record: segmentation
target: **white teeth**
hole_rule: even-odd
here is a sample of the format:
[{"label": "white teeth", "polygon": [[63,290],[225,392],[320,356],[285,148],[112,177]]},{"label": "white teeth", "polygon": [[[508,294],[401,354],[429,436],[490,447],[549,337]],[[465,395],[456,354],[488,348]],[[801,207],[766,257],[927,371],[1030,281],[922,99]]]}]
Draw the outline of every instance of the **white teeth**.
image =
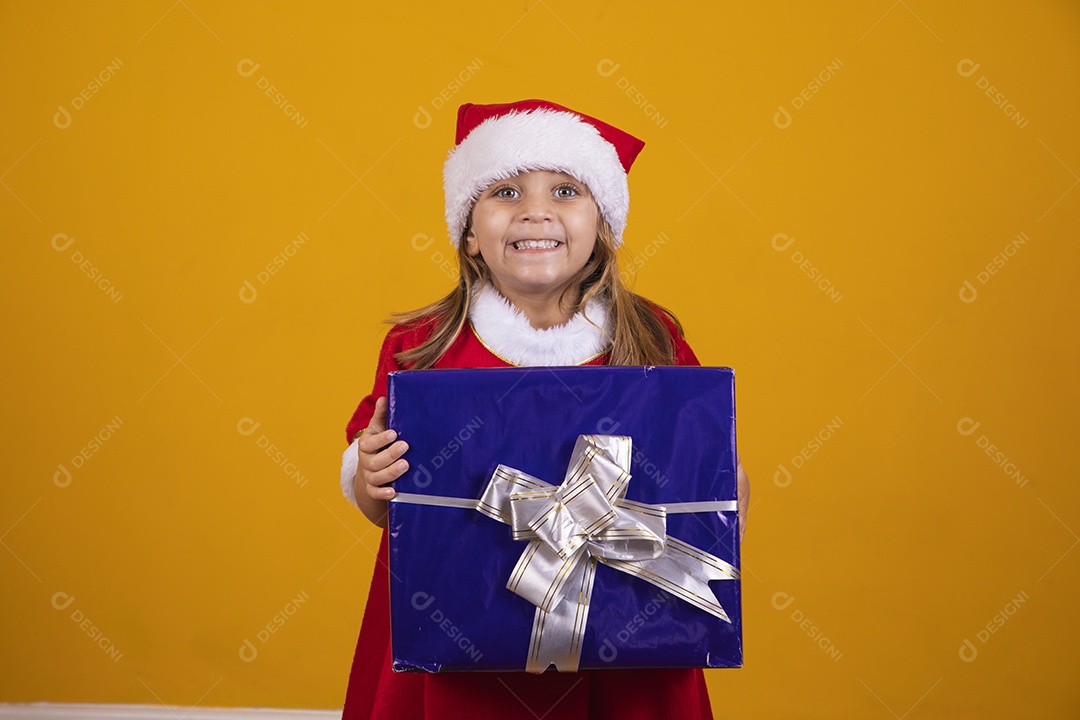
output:
[{"label": "white teeth", "polygon": [[550,240],[526,240],[513,243],[513,247],[518,250],[527,249],[553,249],[559,245],[558,241]]}]

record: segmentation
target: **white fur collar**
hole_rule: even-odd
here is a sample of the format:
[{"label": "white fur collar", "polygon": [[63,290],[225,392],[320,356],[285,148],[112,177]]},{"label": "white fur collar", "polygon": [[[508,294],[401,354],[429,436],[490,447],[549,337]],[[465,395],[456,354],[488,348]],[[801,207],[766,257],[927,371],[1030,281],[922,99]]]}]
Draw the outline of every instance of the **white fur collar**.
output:
[{"label": "white fur collar", "polygon": [[470,321],[480,341],[496,355],[512,364],[526,366],[561,366],[582,364],[602,354],[610,344],[607,336],[601,329],[607,326],[607,310],[606,305],[595,298],[589,301],[583,312],[579,312],[565,324],[542,330],[534,329],[524,314],[510,303],[491,284],[485,284],[473,297],[470,310]]}]

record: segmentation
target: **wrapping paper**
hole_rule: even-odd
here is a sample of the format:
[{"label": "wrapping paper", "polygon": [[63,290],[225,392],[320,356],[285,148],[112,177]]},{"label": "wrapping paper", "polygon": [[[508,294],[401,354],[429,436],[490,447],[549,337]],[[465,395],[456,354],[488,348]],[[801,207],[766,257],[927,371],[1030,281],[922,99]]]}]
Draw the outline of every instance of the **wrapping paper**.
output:
[{"label": "wrapping paper", "polygon": [[[446,671],[525,670],[536,607],[505,587],[526,544],[513,538],[511,529],[474,509],[498,465],[510,466],[553,485],[562,483],[577,437],[590,434],[628,436],[633,443],[626,500],[655,505],[736,500],[736,469],[733,371],[726,368],[676,367],[576,367],[428,370],[391,373],[389,380],[390,425],[409,446],[410,470],[394,484],[399,495],[419,502],[391,502],[389,515],[392,652],[394,670]],[[739,667],[742,663],[740,580],[711,581],[709,586],[731,622],[721,620],[640,579],[601,564],[597,566],[580,653],[580,669],[631,667]],[[739,567],[737,512],[731,511],[669,514],[666,534]]]}]

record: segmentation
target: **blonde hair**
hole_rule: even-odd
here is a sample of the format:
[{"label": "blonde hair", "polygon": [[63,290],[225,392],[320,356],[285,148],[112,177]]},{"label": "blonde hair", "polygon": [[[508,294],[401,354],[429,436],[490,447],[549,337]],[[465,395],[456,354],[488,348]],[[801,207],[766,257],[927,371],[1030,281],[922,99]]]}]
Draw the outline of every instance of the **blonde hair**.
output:
[{"label": "blonde hair", "polygon": [[[609,326],[614,332],[602,327],[610,341],[608,365],[673,365],[676,360],[675,343],[668,328],[656,311],[662,312],[674,323],[680,336],[684,332],[677,318],[668,310],[628,290],[623,284],[618,270],[613,230],[601,215],[599,222],[597,242],[587,263],[572,279],[560,301],[571,314],[579,313],[592,298],[607,302]],[[420,369],[431,368],[456,340],[468,321],[470,304],[474,290],[491,281],[490,270],[480,255],[472,256],[465,251],[467,226],[457,248],[460,276],[457,286],[447,295],[433,303],[413,311],[393,314],[387,322],[410,327],[435,325],[426,341],[414,348],[397,353],[395,358],[402,367]]]}]

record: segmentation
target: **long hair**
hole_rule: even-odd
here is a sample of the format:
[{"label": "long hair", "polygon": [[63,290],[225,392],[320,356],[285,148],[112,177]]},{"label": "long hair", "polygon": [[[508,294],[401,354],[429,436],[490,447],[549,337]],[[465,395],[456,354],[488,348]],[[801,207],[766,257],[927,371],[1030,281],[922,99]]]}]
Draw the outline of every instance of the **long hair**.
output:
[{"label": "long hair", "polygon": [[[571,279],[559,303],[572,315],[581,311],[591,299],[596,298],[608,305],[609,328],[602,328],[610,341],[608,365],[671,365],[675,363],[675,345],[668,328],[657,313],[661,312],[670,318],[681,336],[684,331],[677,318],[668,310],[630,291],[624,286],[618,270],[614,234],[606,220],[600,216],[597,241],[587,264]],[[443,298],[417,310],[393,314],[387,322],[410,327],[433,325],[433,330],[426,341],[414,348],[397,353],[395,357],[402,367],[420,369],[431,368],[456,340],[468,321],[470,304],[474,291],[491,280],[490,271],[480,254],[472,257],[465,251],[467,227],[457,249],[460,274],[457,286]]]}]

